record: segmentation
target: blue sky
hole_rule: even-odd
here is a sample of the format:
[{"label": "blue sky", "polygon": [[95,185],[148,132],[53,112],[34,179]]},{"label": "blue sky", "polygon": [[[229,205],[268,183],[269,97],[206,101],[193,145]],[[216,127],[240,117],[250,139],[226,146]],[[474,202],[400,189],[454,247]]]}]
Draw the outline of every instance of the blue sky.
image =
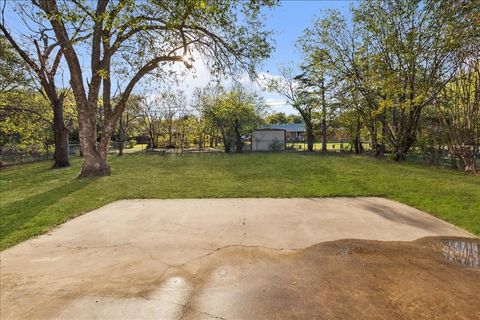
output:
[{"label": "blue sky", "polygon": [[[305,29],[312,25],[315,18],[321,16],[323,10],[332,9],[340,11],[345,17],[350,17],[349,8],[354,2],[350,1],[296,1],[290,0],[281,2],[280,6],[267,11],[265,24],[267,29],[274,31],[275,49],[272,53],[270,58],[263,62],[258,71],[262,73],[268,72],[272,76],[279,75],[278,66],[284,64],[294,68],[301,63],[301,54],[295,45],[299,37],[303,35]],[[197,61],[194,65],[196,72],[196,76],[190,75],[186,77],[179,87],[188,94],[193,91],[193,88],[204,86],[209,82],[210,78],[208,70]],[[252,85],[257,91],[262,92],[266,102],[270,107],[270,112],[284,112],[288,114],[297,114],[297,111],[287,104],[284,98],[275,93],[263,91],[258,85]],[[248,80],[242,82],[249,84]]]},{"label": "blue sky", "polygon": [[[273,75],[278,74],[277,69],[279,65],[283,64],[295,67],[301,63],[301,55],[295,45],[299,37],[303,34],[305,29],[312,25],[315,18],[321,16],[322,11],[328,9],[332,9],[340,11],[344,16],[349,17],[349,7],[355,2],[349,1],[312,1],[298,1],[290,0],[281,2],[280,6],[267,13],[267,19],[266,24],[267,28],[274,30],[275,36],[276,47],[270,58],[264,62],[261,71],[268,72]],[[268,104],[270,104],[272,112],[298,113],[294,109],[285,103],[280,102],[285,100],[280,96],[276,94],[265,92],[264,96]]]},{"label": "blue sky", "polygon": [[280,6],[267,13],[267,19],[266,24],[268,28],[275,31],[276,49],[271,58],[266,61],[263,69],[275,73],[277,66],[282,63],[288,63],[292,62],[296,63],[300,63],[300,54],[295,46],[297,39],[302,35],[304,30],[310,26],[315,18],[321,15],[322,10],[329,9],[339,10],[345,17],[349,15],[349,7],[352,1],[296,1],[290,0],[288,1],[282,1]]}]

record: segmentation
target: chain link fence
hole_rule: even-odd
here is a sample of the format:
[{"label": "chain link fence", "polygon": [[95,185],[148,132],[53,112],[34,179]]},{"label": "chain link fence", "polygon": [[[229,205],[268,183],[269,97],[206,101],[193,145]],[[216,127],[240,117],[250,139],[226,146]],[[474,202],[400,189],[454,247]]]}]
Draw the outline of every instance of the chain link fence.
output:
[{"label": "chain link fence", "polygon": [[[43,149],[38,149],[22,150],[18,149],[14,146],[10,147],[0,147],[0,167],[5,167],[18,164],[35,162],[39,161],[48,160],[53,160],[54,153],[55,149],[53,145],[43,146]],[[80,144],[69,144],[69,155],[72,156],[76,155],[80,155]]]}]

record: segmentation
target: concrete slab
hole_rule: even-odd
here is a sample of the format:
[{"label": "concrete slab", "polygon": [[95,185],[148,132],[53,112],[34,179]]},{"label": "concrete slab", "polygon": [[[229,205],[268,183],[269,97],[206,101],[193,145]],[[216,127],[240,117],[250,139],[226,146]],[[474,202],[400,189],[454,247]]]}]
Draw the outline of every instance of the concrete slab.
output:
[{"label": "concrete slab", "polygon": [[[182,318],[252,318],[253,312],[262,309],[261,303],[242,305],[240,298],[253,295],[260,299],[257,278],[264,288],[278,288],[270,306],[280,311],[282,303],[289,305],[289,313],[282,313],[286,319],[295,316],[296,305],[290,303],[297,293],[275,285],[275,278],[267,276],[270,268],[280,274],[289,277],[289,269],[311,273],[334,271],[339,262],[330,255],[324,255],[322,261],[337,261],[318,270],[310,270],[315,264],[303,262],[305,248],[322,242],[343,239],[355,239],[393,241],[409,241],[429,236],[474,237],[463,230],[411,207],[381,198],[324,198],[320,199],[202,199],[180,200],[126,200],[118,201],[74,219],[45,235],[22,243],[1,253],[1,286],[0,319],[55,318],[62,319],[125,318],[177,319]],[[267,308],[257,318],[283,317]],[[479,275],[476,268],[469,268],[469,278],[465,278],[466,283]],[[303,296],[306,300],[321,306],[319,301]],[[295,264],[283,263],[294,256]],[[317,285],[310,284],[311,288],[320,290]],[[343,264],[343,271],[349,270],[347,265]]]}]

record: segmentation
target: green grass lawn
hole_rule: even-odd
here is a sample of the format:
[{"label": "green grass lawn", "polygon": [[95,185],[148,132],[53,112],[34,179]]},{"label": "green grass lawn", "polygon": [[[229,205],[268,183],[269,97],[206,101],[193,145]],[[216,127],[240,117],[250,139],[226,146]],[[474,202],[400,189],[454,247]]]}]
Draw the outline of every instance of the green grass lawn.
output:
[{"label": "green grass lawn", "polygon": [[480,177],[468,175],[451,170],[411,164],[403,164],[346,154],[328,155],[300,153],[286,153],[270,154],[266,153],[233,155],[219,154],[191,155],[162,155],[141,153],[109,158],[113,175],[99,179],[77,179],[82,159],[73,159],[71,169],[50,170],[50,162],[44,162],[22,165],[2,170],[0,174],[1,210],[0,248],[4,249],[31,237],[43,233],[75,216],[119,199],[139,198],[280,197],[374,196],[386,197],[418,208],[480,235]]}]

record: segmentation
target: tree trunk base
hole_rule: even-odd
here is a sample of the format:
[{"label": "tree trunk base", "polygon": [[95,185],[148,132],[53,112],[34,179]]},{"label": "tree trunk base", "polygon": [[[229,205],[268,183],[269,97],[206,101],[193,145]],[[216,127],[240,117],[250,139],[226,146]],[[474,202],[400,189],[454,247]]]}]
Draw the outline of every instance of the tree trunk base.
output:
[{"label": "tree trunk base", "polygon": [[96,163],[88,165],[84,164],[82,168],[82,170],[79,176],[79,177],[83,178],[88,177],[100,177],[107,176],[111,174],[111,170],[110,167],[106,161],[102,161],[101,163]]},{"label": "tree trunk base", "polygon": [[52,169],[56,169],[61,168],[70,167],[70,165],[69,160],[63,161],[65,160],[55,160],[54,165],[53,163]]}]

